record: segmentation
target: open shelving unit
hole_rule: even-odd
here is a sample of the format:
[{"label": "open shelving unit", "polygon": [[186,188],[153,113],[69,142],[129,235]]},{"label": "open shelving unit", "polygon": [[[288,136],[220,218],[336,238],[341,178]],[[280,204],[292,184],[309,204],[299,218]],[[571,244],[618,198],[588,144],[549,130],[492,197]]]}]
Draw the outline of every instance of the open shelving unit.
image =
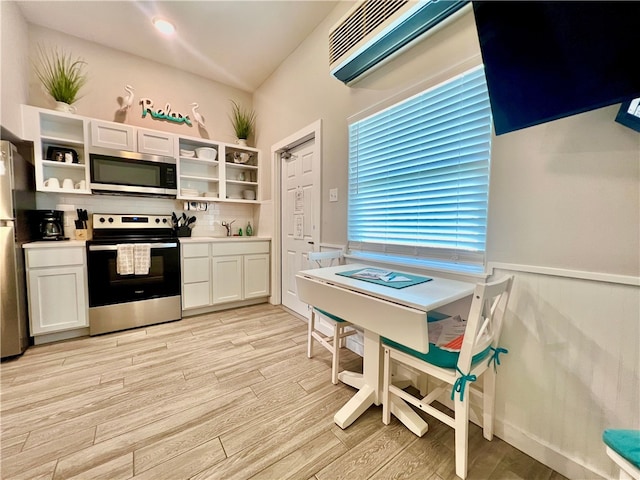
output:
[{"label": "open shelving unit", "polygon": [[[60,193],[91,194],[89,186],[89,170],[86,156],[87,148],[87,131],[88,119],[77,115],[33,107],[23,106],[23,124],[25,137],[34,142],[34,153],[36,184],[36,190]],[[73,150],[77,155],[77,159],[69,163],[48,157],[51,149],[66,150]],[[44,184],[49,178],[57,178],[62,187],[64,179],[71,179],[74,185],[79,184],[83,179],[86,185],[84,189],[74,188],[53,188]]]},{"label": "open shelving unit", "polygon": [[[191,137],[179,137],[177,148],[179,154],[178,177],[178,199],[203,202],[210,201],[245,203],[257,203],[259,191],[259,153],[257,149],[218,142],[213,142]],[[207,147],[215,149],[217,153],[215,160],[181,155],[184,150],[193,151],[201,147]],[[250,157],[246,163],[239,163],[233,159],[239,159],[241,154]]]},{"label": "open shelving unit", "polygon": [[[195,137],[184,136],[133,127],[129,125],[103,121],[68,113],[31,106],[23,105],[23,135],[25,139],[33,141],[36,183],[36,189],[40,191],[60,193],[91,194],[90,184],[89,151],[91,145],[101,145],[96,136],[101,131],[118,133],[117,138],[133,139],[136,132],[138,141],[137,149],[144,152],[175,156],[177,167],[177,200],[212,202],[260,203],[260,150],[253,148]],[[73,150],[78,156],[70,164],[48,156],[49,148],[61,150]],[[79,186],[84,179],[85,188],[53,188],[44,184],[48,178],[58,178],[61,187],[65,179],[71,179],[74,186]],[[214,159],[198,158],[194,150],[202,147],[213,148],[217,153]],[[131,149],[128,144],[117,147],[124,150]],[[182,152],[194,152],[193,156]],[[147,150],[153,148],[153,152]]]}]

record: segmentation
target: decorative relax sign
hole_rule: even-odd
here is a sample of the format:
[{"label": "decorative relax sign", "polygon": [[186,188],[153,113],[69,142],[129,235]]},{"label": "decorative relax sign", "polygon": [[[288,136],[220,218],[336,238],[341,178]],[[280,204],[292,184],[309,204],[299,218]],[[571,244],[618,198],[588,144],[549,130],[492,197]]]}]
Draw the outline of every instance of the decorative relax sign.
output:
[{"label": "decorative relax sign", "polygon": [[145,118],[147,114],[150,114],[153,119],[165,120],[179,124],[184,123],[189,126],[193,126],[192,125],[189,115],[183,115],[180,113],[171,111],[171,107],[168,102],[163,109],[154,109],[153,101],[148,98],[142,98],[139,102],[142,107],[142,118]]}]

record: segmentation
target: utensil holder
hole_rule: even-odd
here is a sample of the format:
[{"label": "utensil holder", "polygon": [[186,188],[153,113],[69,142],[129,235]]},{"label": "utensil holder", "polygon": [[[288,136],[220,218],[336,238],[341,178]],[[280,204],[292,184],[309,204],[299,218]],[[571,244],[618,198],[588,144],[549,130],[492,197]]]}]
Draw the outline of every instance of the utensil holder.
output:
[{"label": "utensil holder", "polygon": [[189,227],[185,226],[180,226],[182,227],[178,227],[177,232],[177,236],[180,237],[191,237],[191,230]]},{"label": "utensil holder", "polygon": [[87,229],[76,229],[75,232],[75,239],[78,240],[87,240],[88,238],[88,233]]}]

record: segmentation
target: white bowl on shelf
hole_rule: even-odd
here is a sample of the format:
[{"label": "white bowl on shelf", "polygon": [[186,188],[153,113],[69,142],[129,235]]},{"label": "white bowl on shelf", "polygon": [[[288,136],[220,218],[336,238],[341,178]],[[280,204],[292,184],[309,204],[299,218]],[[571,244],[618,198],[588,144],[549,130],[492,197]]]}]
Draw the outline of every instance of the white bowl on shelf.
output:
[{"label": "white bowl on shelf", "polygon": [[240,153],[239,152],[235,152],[233,158],[234,163],[243,164],[247,163],[252,157],[252,154],[244,152]]},{"label": "white bowl on shelf", "polygon": [[196,153],[192,150],[188,150],[180,149],[180,156],[187,157],[195,157]]},{"label": "white bowl on shelf", "polygon": [[211,160],[215,160],[218,152],[214,148],[206,147],[201,147],[196,149],[195,148],[196,155],[198,158]]},{"label": "white bowl on shelf", "polygon": [[243,193],[243,198],[246,200],[255,200],[256,198],[256,192],[253,190],[243,190],[242,195]]}]

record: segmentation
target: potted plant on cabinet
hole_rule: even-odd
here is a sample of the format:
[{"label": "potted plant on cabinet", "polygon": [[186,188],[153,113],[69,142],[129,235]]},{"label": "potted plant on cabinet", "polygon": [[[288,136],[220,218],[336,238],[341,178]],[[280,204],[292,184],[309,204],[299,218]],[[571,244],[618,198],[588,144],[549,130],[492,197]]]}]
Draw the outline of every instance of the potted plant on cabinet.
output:
[{"label": "potted plant on cabinet", "polygon": [[79,58],[75,59],[69,54],[56,48],[47,52],[42,46],[39,46],[39,65],[35,65],[35,71],[37,76],[48,93],[53,97],[56,102],[56,110],[71,113],[75,113],[75,108],[70,105],[78,99],[78,93],[81,87],[85,85],[87,81],[87,77],[84,69],[86,65],[85,61]]},{"label": "potted plant on cabinet", "polygon": [[232,111],[231,120],[234,131],[238,140],[238,144],[241,145],[246,146],[246,142],[248,138],[254,131],[255,121],[256,116],[253,110],[244,109],[238,105],[235,101],[231,101],[233,106]]}]

